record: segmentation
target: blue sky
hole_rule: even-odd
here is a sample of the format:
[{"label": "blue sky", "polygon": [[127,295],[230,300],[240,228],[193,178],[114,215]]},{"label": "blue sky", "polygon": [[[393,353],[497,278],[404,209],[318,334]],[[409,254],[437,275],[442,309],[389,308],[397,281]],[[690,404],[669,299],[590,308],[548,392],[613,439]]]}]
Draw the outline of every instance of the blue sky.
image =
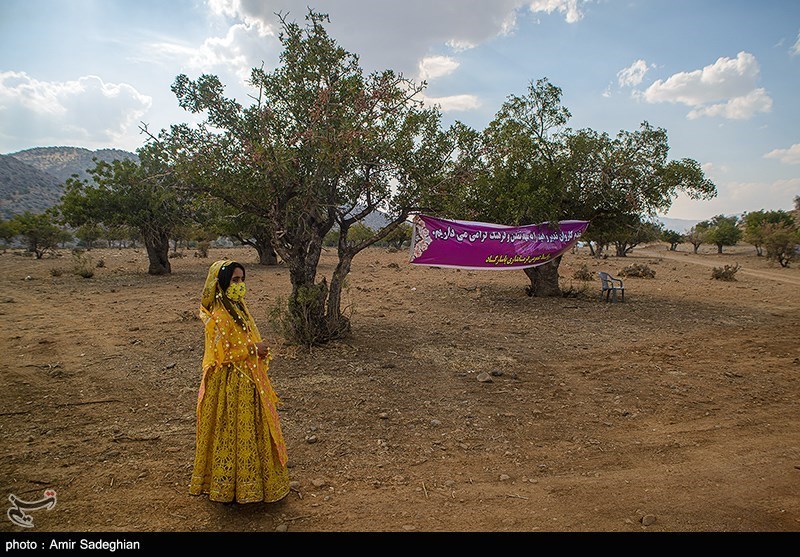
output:
[{"label": "blue sky", "polygon": [[569,128],[591,128],[614,135],[621,130],[636,130],[643,121],[668,130],[671,159],[697,159],[718,188],[718,197],[708,202],[677,198],[667,217],[696,220],[757,210],[791,209],[800,189],[800,0],[411,0],[113,0],[0,0],[0,153],[7,154],[33,147],[61,145],[134,150],[145,142],[138,126],[144,121],[152,131],[197,119],[179,108],[169,87],[180,72],[194,78],[206,72],[219,75],[229,95],[247,103],[246,77],[253,66],[275,67],[279,53],[277,12],[301,23],[308,8],[330,14],[329,32],[343,47],[359,55],[365,72],[393,69],[411,78],[427,80],[426,98],[442,107],[446,125],[456,120],[482,130],[509,95],[523,95],[529,83],[544,77],[563,90],[563,104],[572,112]]}]

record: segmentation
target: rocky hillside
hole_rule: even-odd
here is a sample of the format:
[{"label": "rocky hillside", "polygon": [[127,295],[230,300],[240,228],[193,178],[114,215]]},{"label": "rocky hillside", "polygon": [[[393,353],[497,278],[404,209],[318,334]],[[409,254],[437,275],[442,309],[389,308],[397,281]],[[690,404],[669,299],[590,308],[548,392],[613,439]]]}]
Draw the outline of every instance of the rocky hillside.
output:
[{"label": "rocky hillside", "polygon": [[11,156],[55,177],[63,184],[69,178],[76,173],[81,180],[88,178],[87,170],[95,166],[94,158],[100,161],[110,162],[114,160],[137,159],[136,154],[116,149],[103,149],[92,151],[87,149],[74,147],[45,147],[29,149],[9,154]]},{"label": "rocky hillside", "polygon": [[28,211],[39,213],[58,203],[63,191],[63,184],[55,177],[11,156],[0,155],[0,218],[7,219],[14,215]]},{"label": "rocky hillside", "polygon": [[81,180],[89,178],[87,170],[94,167],[96,163],[94,159],[109,162],[114,160],[135,159],[137,155],[126,151],[111,149],[91,150],[73,147],[45,147],[29,149],[0,156],[0,217],[6,219],[14,215],[28,211],[39,213],[57,204],[63,192],[64,184],[70,176],[77,175]]}]

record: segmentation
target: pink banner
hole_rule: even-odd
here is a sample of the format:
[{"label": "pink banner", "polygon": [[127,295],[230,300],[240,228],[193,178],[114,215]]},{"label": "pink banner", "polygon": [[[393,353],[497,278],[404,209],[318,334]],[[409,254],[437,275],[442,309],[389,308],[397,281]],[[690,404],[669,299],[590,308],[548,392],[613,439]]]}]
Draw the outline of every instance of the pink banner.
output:
[{"label": "pink banner", "polygon": [[468,269],[499,270],[523,269],[547,263],[562,254],[574,245],[588,226],[588,221],[560,221],[556,227],[551,228],[547,223],[514,227],[488,223],[440,219],[418,214],[414,219],[410,258],[410,264]]}]

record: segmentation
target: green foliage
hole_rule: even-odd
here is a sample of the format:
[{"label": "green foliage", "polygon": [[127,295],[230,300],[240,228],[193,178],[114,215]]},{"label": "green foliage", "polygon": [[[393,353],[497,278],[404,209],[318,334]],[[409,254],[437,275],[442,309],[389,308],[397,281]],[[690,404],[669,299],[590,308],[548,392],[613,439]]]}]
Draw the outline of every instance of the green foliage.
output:
[{"label": "green foliage", "polygon": [[68,225],[79,227],[87,224],[98,223],[108,227],[123,226],[134,227],[139,231],[148,249],[151,275],[171,272],[167,255],[169,239],[178,225],[184,222],[186,201],[180,194],[179,182],[166,160],[162,146],[156,143],[150,143],[138,150],[139,160],[115,160],[111,163],[99,161],[94,168],[89,170],[93,183],[74,178],[67,181],[66,190],[59,208]]},{"label": "green foliage", "polygon": [[668,229],[661,232],[661,240],[669,244],[670,244],[670,251],[676,251],[678,245],[684,242],[685,238],[683,234],[673,230]]},{"label": "green foliage", "polygon": [[[342,271],[346,272],[355,253],[385,238],[397,224],[405,221],[411,211],[423,206],[433,208],[440,205],[455,178],[457,126],[443,132],[439,110],[421,105],[423,87],[390,70],[364,75],[357,56],[346,51],[329,36],[325,28],[328,16],[308,11],[305,27],[282,19],[280,63],[270,71],[256,67],[249,76],[256,102],[248,107],[224,96],[224,87],[217,76],[203,74],[196,81],[179,74],[171,87],[181,106],[192,113],[205,113],[208,127],[174,126],[159,137],[169,147],[177,167],[195,189],[234,208],[237,213],[253,214],[266,229],[272,245],[290,269],[294,297],[298,296],[301,288],[314,288],[323,238],[336,226],[347,234],[360,232],[356,224],[378,208],[390,215],[390,224],[359,242],[348,237],[338,252]],[[298,320],[329,319],[331,327],[308,324],[320,341],[339,330],[341,308],[304,307],[301,299],[289,300],[289,308]],[[331,281],[330,302],[338,304],[341,278]],[[304,326],[297,327],[301,338],[308,339]]]},{"label": "green foliage", "polygon": [[723,252],[723,246],[735,246],[742,237],[742,231],[738,225],[738,218],[734,216],[717,215],[711,220],[704,237],[706,242],[717,245],[719,254]]},{"label": "green foliage", "polygon": [[17,226],[18,221],[14,220],[13,218],[9,220],[5,220],[0,218],[0,240],[2,240],[4,245],[9,245],[15,237],[19,234],[18,225]]},{"label": "green foliage", "polygon": [[368,242],[374,237],[375,231],[361,222],[358,222],[349,228],[347,238],[348,245],[352,246],[360,244],[363,242]]},{"label": "green foliage", "polygon": [[[705,177],[699,164],[691,159],[669,160],[667,132],[644,121],[636,131],[621,131],[614,137],[588,129],[575,131],[566,127],[571,113],[561,103],[561,89],[543,78],[530,85],[525,96],[510,96],[482,134],[461,133],[462,159],[470,162],[475,178],[459,194],[449,209],[450,213],[463,218],[515,225],[574,219],[591,220],[585,239],[598,245],[598,255],[604,246],[615,243],[619,255],[624,255],[638,243],[654,239],[655,226],[643,225],[649,215],[668,209],[677,193],[682,192],[695,199],[708,199],[716,195],[716,186]],[[557,292],[551,285],[559,276],[555,272],[542,282],[542,291]]]},{"label": "green foliage", "polygon": [[794,225],[788,225],[784,222],[779,223],[769,223],[764,226],[763,235],[763,242],[766,249],[766,256],[768,260],[775,261],[779,263],[782,267],[788,267],[791,262],[798,258],[797,247],[800,243],[800,230]]},{"label": "green foliage", "polygon": [[698,253],[699,247],[707,241],[707,233],[711,223],[708,221],[702,221],[693,227],[684,235],[684,239],[689,243],[692,244],[694,253]]},{"label": "green foliage", "polygon": [[75,231],[75,237],[83,243],[88,249],[92,249],[95,242],[105,235],[105,231],[103,227],[94,222],[88,221],[78,227]]},{"label": "green foliage", "polygon": [[379,242],[379,245],[384,244],[392,248],[400,250],[405,244],[410,243],[412,234],[412,226],[406,223],[402,223],[389,234],[384,239],[382,243]]},{"label": "green foliage", "polygon": [[37,214],[25,212],[12,218],[12,229],[24,238],[28,246],[28,251],[32,252],[37,259],[41,259],[47,252],[56,248],[63,235],[60,227],[56,224],[57,218],[54,211],[50,210]]},{"label": "green foliage", "polygon": [[791,227],[795,225],[794,218],[788,213],[782,210],[776,211],[767,211],[761,210],[744,214],[742,221],[743,229],[743,240],[755,246],[757,255],[763,255],[762,249],[765,242],[765,235],[768,225],[775,225],[782,224],[786,226]]}]

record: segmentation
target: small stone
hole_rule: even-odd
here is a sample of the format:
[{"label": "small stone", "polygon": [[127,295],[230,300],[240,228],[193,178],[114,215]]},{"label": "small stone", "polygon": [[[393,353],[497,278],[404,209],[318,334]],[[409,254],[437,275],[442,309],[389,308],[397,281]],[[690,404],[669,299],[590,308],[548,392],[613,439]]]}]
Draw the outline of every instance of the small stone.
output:
[{"label": "small stone", "polygon": [[379,418],[384,420],[389,418],[389,417],[388,413],[384,412],[383,412],[379,414]]},{"label": "small stone", "polygon": [[284,523],[279,525],[275,528],[275,532],[287,532],[288,530],[288,525]]},{"label": "small stone", "polygon": [[484,383],[492,383],[493,381],[491,377],[488,373],[484,372],[481,372],[477,377],[477,381]]},{"label": "small stone", "polygon": [[291,490],[295,490],[295,491],[299,490],[300,486],[300,482],[296,480],[292,480],[294,481],[290,481],[289,486]]},{"label": "small stone", "polygon": [[312,444],[317,443],[318,439],[316,435],[307,435],[305,439],[307,443]]},{"label": "small stone", "polygon": [[656,516],[651,514],[645,514],[641,519],[641,521],[642,525],[647,526],[654,524],[656,521]]},{"label": "small stone", "polygon": [[499,476],[499,480],[502,481],[506,481],[510,480],[510,476],[506,474],[502,474]]},{"label": "small stone", "polygon": [[171,362],[165,366],[165,369],[171,369],[175,367],[176,365],[176,363],[175,362]]},{"label": "small stone", "polygon": [[437,427],[441,425],[441,421],[437,419],[432,419],[430,422],[430,423],[433,427]]},{"label": "small stone", "polygon": [[311,481],[313,486],[319,488],[319,487],[323,487],[327,485],[327,483],[324,479],[316,478]]},{"label": "small stone", "polygon": [[498,377],[503,375],[504,372],[501,370],[493,370],[490,372],[491,376],[493,376]]}]

